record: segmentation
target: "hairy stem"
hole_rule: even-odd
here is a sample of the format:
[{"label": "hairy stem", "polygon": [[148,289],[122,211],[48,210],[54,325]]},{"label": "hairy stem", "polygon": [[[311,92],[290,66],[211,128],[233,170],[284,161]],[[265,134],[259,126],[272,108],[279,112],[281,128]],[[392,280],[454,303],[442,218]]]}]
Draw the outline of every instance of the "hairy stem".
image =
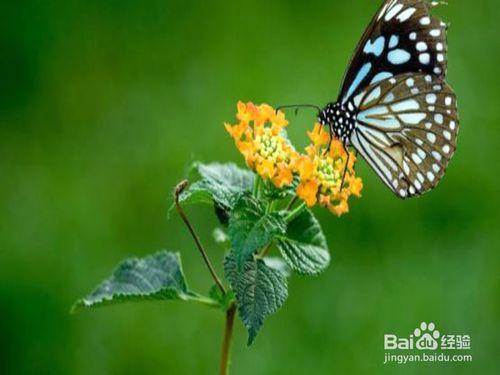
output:
[{"label": "hairy stem", "polygon": [[271,241],[270,243],[263,248],[259,256],[262,258],[264,258],[268,253],[272,246],[273,242]]},{"label": "hairy stem", "polygon": [[288,211],[291,210],[294,205],[298,199],[298,197],[296,194],[290,201],[288,204],[286,208]]},{"label": "hairy stem", "polygon": [[307,207],[306,203],[304,202],[301,203],[301,204],[291,211],[288,214],[285,218],[286,222],[288,223],[290,222],[301,214]]},{"label": "hairy stem", "polygon": [[252,193],[254,197],[258,198],[260,194],[260,188],[262,180],[261,179],[259,175],[255,175]]},{"label": "hairy stem", "polygon": [[176,209],[182,219],[183,220],[195,242],[198,249],[210,273],[216,284],[224,295],[226,291],[220,279],[217,275],[213,266],[207,254],[200,241],[200,240],[193,227],[182,208],[179,201],[179,197],[182,192],[187,188],[188,184],[188,180],[183,180],[176,186],[174,195],[175,199],[175,203]]},{"label": "hairy stem", "polygon": [[230,360],[230,352],[234,321],[236,309],[236,305],[237,304],[233,303],[226,312],[226,316],[224,334],[223,342],[222,347],[220,369],[220,375],[227,375],[229,371]]},{"label": "hairy stem", "polygon": [[201,295],[190,295],[187,300],[189,301],[193,301],[204,304],[210,307],[218,308],[220,307],[220,303],[211,298],[206,297]]}]

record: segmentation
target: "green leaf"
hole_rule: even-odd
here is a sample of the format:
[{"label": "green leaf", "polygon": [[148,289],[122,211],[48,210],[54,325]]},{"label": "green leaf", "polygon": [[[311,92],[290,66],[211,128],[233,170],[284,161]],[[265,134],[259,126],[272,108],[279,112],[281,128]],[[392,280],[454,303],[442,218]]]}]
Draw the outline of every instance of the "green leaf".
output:
[{"label": "green leaf", "polygon": [[230,218],[228,232],[231,243],[233,253],[240,270],[245,261],[250,258],[255,251],[264,247],[276,236],[280,234],[284,234],[286,229],[286,224],[281,214],[277,212],[271,213],[266,213],[263,203],[255,198],[250,194],[242,194],[234,205]]},{"label": "green leaf", "polygon": [[268,267],[262,259],[255,259],[249,260],[245,263],[242,271],[240,271],[232,254],[225,257],[224,266],[224,272],[234,291],[236,296],[239,314],[249,334],[248,341],[248,345],[251,345],[254,340],[266,317],[276,312],[284,303],[288,295],[288,291],[286,277],[278,270]]},{"label": "green leaf", "polygon": [[276,244],[282,255],[292,269],[301,274],[312,275],[317,274],[325,270],[329,264],[330,260],[330,256],[327,245],[326,240],[319,223],[310,210],[304,210],[301,214],[292,220],[288,225],[285,235],[281,235],[277,236]]},{"label": "green leaf", "polygon": [[130,258],[119,264],[110,277],[102,282],[94,291],[84,298],[77,301],[73,306],[72,310],[83,307],[91,307],[107,305],[131,301],[158,300],[193,300],[217,306],[217,302],[197,294],[188,289],[183,273],[179,254],[166,251],[161,252],[141,258]]},{"label": "green leaf", "polygon": [[254,174],[250,171],[239,168],[233,163],[222,164],[216,163],[208,164],[194,163],[193,168],[201,179],[188,187],[179,197],[180,202],[187,204],[204,203],[214,203],[217,208],[228,212],[233,206],[236,197],[241,193],[252,189],[254,178]]},{"label": "green leaf", "polygon": [[262,259],[268,267],[272,268],[282,273],[285,277],[289,277],[291,273],[291,269],[287,263],[280,257],[264,257]]}]

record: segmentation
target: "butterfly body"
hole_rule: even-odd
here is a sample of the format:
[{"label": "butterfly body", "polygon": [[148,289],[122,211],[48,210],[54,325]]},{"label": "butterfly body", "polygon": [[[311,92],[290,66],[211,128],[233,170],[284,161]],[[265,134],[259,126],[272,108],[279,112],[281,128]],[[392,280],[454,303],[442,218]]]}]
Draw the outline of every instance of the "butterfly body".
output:
[{"label": "butterfly body", "polygon": [[318,117],[318,122],[324,126],[329,126],[330,133],[335,135],[346,147],[349,146],[349,140],[356,124],[356,120],[357,112],[356,112],[352,102],[344,104],[338,102],[334,103],[329,103],[320,113]]},{"label": "butterfly body", "polygon": [[359,43],[346,73],[337,101],[329,104],[318,114],[318,121],[324,126],[347,147],[352,146],[364,158],[379,177],[398,197],[405,198],[420,195],[434,188],[441,179],[455,150],[459,126],[455,94],[446,82],[447,64],[446,24],[437,18],[430,15],[430,9],[436,2],[430,3],[425,0],[386,0],[370,23]]}]

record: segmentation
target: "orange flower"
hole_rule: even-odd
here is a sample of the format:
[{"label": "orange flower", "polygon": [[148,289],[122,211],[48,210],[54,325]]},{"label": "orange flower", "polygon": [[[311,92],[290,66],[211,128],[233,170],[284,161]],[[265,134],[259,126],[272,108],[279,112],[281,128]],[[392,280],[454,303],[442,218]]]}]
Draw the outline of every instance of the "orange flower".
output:
[{"label": "orange flower", "polygon": [[350,195],[360,196],[363,185],[361,179],[355,176],[354,168],[355,158],[354,154],[350,153],[349,161],[345,175],[343,187],[341,189],[342,178],[346,167],[347,155],[341,142],[334,138],[327,153],[328,144],[330,137],[320,124],[315,124],[313,131],[308,133],[309,137],[313,143],[306,148],[306,153],[297,157],[294,163],[294,170],[300,175],[300,182],[296,192],[299,197],[310,207],[318,203],[327,208],[333,213],[339,216],[349,211],[348,202]]},{"label": "orange flower", "polygon": [[282,111],[277,111],[269,105],[264,104],[257,106],[252,103],[248,103],[238,102],[237,109],[238,109],[237,116],[239,123],[235,125],[225,124],[226,130],[235,141],[237,148],[244,157],[248,166],[259,174],[263,179],[272,181],[275,186],[281,188],[292,183],[293,177],[292,162],[298,155],[286,137],[286,133],[284,129],[288,124]]},{"label": "orange flower", "polygon": [[314,206],[317,202],[317,195],[319,186],[319,182],[313,179],[308,180],[303,180],[298,186],[296,192],[298,196],[304,200],[309,207]]}]

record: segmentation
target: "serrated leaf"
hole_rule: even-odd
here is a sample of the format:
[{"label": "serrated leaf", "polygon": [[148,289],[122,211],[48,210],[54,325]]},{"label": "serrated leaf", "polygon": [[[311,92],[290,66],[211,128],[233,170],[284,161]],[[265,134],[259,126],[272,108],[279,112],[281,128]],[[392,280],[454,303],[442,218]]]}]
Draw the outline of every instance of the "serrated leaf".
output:
[{"label": "serrated leaf", "polygon": [[289,277],[291,273],[291,269],[287,262],[285,261],[280,257],[264,257],[263,260],[267,266],[276,270],[282,273],[285,277]]},{"label": "serrated leaf", "polygon": [[179,254],[166,251],[159,252],[142,258],[130,258],[119,264],[110,277],[102,282],[94,291],[84,298],[77,301],[71,310],[83,307],[94,307],[132,301],[157,300],[197,300],[216,305],[216,302],[201,296],[189,290],[183,273]]},{"label": "serrated leaf", "polygon": [[245,262],[243,269],[240,271],[232,254],[225,257],[224,266],[224,272],[234,291],[235,292],[239,314],[249,334],[248,341],[248,345],[252,344],[266,317],[276,312],[284,303],[288,295],[288,291],[286,277],[279,271],[269,267],[260,259],[252,259]]},{"label": "serrated leaf", "polygon": [[201,179],[190,185],[179,197],[180,202],[187,204],[202,203],[214,203],[218,209],[227,212],[232,208],[236,196],[245,191],[248,191],[252,189],[254,178],[254,174],[250,171],[239,168],[234,163],[220,164],[219,163],[205,164],[197,163],[193,165],[193,170],[197,172]]},{"label": "serrated leaf", "polygon": [[271,213],[266,213],[262,203],[249,193],[241,195],[234,205],[229,222],[228,234],[231,241],[232,251],[235,257],[237,264],[241,268],[244,262],[250,258],[255,251],[264,247],[276,236],[280,234],[284,234],[286,229],[286,224],[281,214],[277,212]]},{"label": "serrated leaf", "polygon": [[279,235],[276,239],[276,245],[284,258],[292,269],[297,272],[302,274],[311,275],[317,274],[326,269],[330,261],[330,256],[327,245],[326,240],[319,223],[310,210],[304,210],[301,214],[291,221],[288,225],[285,235]]}]

